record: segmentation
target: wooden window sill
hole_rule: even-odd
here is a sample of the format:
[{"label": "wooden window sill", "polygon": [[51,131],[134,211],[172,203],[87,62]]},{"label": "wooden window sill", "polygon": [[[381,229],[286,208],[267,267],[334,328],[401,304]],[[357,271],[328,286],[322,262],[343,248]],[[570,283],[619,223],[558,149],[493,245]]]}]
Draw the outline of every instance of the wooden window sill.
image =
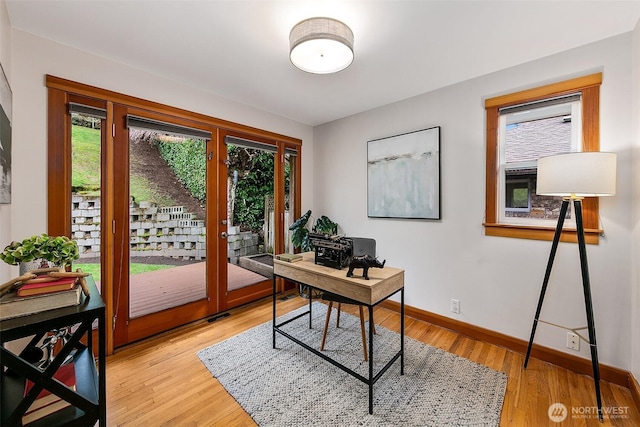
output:
[{"label": "wooden window sill", "polygon": [[[509,237],[527,239],[552,241],[555,233],[555,227],[550,227],[528,226],[507,224],[489,223],[483,223],[486,236]],[[585,242],[588,244],[599,244],[599,237],[602,233],[602,230],[594,229],[585,229]],[[577,231],[573,228],[564,228],[562,232],[560,240],[563,242],[577,242]]]}]

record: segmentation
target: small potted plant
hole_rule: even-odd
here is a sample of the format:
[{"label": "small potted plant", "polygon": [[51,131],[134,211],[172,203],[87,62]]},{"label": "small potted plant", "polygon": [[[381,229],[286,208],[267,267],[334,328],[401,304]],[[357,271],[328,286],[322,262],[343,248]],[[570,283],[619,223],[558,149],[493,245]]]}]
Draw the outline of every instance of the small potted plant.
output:
[{"label": "small potted plant", "polygon": [[[308,222],[311,216],[312,211],[308,210],[304,215],[297,219],[294,223],[290,225],[289,230],[292,231],[292,241],[294,248],[300,248],[304,252],[312,250],[313,246],[309,238]],[[332,221],[324,215],[317,219],[315,225],[312,230],[313,232],[325,234],[337,234],[338,224]]]},{"label": "small potted plant", "polygon": [[51,267],[56,266],[65,267],[72,264],[73,261],[79,258],[79,250],[76,242],[65,236],[50,236],[46,234],[42,234],[29,237],[20,242],[15,241],[6,246],[0,254],[0,260],[12,265],[20,265],[20,274],[41,267]]},{"label": "small potted plant", "polygon": [[[312,211],[309,210],[288,227],[292,234],[291,239],[294,249],[300,248],[302,252],[312,251],[314,249],[311,241],[309,238],[309,219],[310,221]],[[329,234],[334,235],[338,233],[338,224],[334,222],[328,217],[324,215],[317,219],[311,231],[315,233]],[[305,298],[308,298],[307,286],[303,285],[299,285],[299,295]],[[322,295],[322,291],[314,291],[312,298],[318,298]]]}]

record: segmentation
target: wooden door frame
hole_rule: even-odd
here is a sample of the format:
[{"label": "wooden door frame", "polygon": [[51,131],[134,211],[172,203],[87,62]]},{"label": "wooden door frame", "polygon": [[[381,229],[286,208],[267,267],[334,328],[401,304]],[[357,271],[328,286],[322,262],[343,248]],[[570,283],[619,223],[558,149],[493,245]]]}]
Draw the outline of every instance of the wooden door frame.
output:
[{"label": "wooden door frame", "polygon": [[[217,306],[217,294],[207,280],[207,293],[205,297],[198,300],[162,311],[152,313],[136,318],[129,318],[130,306],[129,291],[131,279],[128,269],[121,268],[114,272],[114,285],[113,294],[115,303],[114,312],[115,317],[114,346],[124,345],[190,322],[201,319],[216,312],[209,309]],[[159,113],[116,104],[114,108],[114,153],[118,161],[114,163],[114,192],[120,196],[114,198],[114,260],[124,260],[113,264],[117,266],[129,266],[131,253],[129,241],[130,227],[129,204],[130,167],[129,158],[130,140],[126,117],[130,115],[210,132],[209,126],[196,121],[173,117]],[[207,246],[207,259],[217,259],[215,247]],[[207,262],[207,278],[213,263]],[[208,213],[205,221],[214,221],[216,217],[210,218]],[[170,309],[171,315],[166,315]],[[205,225],[209,229],[210,223]]]},{"label": "wooden door frame", "polygon": [[[53,76],[47,74],[45,80],[48,93],[47,130],[48,185],[47,230],[49,234],[71,236],[71,126],[68,103],[77,98],[81,103],[106,109],[107,114],[104,129],[113,129],[115,105],[141,109],[150,114],[166,115],[175,119],[198,123],[211,130],[213,139],[220,129],[239,132],[252,137],[266,138],[298,150],[297,162],[300,163],[301,140],[276,133],[259,129],[174,107]],[[103,178],[102,183],[102,220],[104,224],[112,224],[115,219],[114,164],[114,137],[112,132],[103,132],[102,155]],[[102,263],[102,297],[106,306],[107,325],[113,326],[114,318],[114,284],[115,278],[113,273],[115,237],[113,233],[105,232],[102,236],[101,245]],[[115,347],[113,327],[107,327],[107,354],[112,354]],[[222,309],[214,303],[210,303],[208,312],[218,312]],[[299,196],[293,213],[296,217],[300,215]],[[296,179],[300,180],[301,166],[296,167]],[[218,227],[215,231],[218,236],[222,230]],[[301,189],[300,184],[296,182],[296,189]],[[219,137],[215,145],[220,146]],[[216,201],[220,193],[216,192]]]},{"label": "wooden door frame", "polygon": [[[298,154],[295,160],[294,188],[299,191],[301,183],[300,170],[301,166],[300,145],[279,139],[247,134],[236,130],[228,129],[220,129],[218,133],[218,150],[217,154],[218,180],[218,217],[226,219],[228,195],[227,190],[227,150],[225,140],[226,136],[231,136],[246,139],[273,146],[278,149],[274,154],[274,211],[279,214],[274,220],[274,253],[284,253],[284,221],[285,199],[285,178],[284,174],[285,150],[290,147],[297,150]],[[227,240],[219,238],[218,245],[219,257],[218,280],[220,295],[219,303],[221,312],[272,294],[272,279],[267,279],[254,285],[231,291],[227,291]],[[300,195],[294,198],[293,214],[296,218],[300,216]],[[229,231],[227,225],[220,224],[220,233]],[[279,290],[283,290],[281,281],[278,281]]]}]

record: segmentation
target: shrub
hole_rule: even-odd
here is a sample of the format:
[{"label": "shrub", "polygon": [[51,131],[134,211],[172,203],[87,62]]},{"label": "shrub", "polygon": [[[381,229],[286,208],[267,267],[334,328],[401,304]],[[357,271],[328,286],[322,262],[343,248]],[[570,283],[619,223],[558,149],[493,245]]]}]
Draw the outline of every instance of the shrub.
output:
[{"label": "shrub", "polygon": [[194,140],[188,139],[180,143],[171,142],[155,141],[161,155],[174,172],[182,184],[196,198],[202,202],[206,201],[206,142],[201,140]]},{"label": "shrub", "polygon": [[76,242],[70,239],[66,236],[50,236],[46,234],[35,235],[25,239],[20,242],[11,242],[0,254],[0,260],[12,265],[16,265],[22,262],[32,261],[36,259],[44,259],[63,266],[69,265],[75,260],[79,259],[79,250]]}]

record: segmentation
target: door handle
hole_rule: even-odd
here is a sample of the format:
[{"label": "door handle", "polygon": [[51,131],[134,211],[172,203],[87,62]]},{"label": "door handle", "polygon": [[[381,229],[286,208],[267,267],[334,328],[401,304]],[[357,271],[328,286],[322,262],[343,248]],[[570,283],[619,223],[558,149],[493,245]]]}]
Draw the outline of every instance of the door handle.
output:
[{"label": "door handle", "polygon": [[226,239],[228,235],[227,232],[221,232],[220,237],[224,239]]}]

